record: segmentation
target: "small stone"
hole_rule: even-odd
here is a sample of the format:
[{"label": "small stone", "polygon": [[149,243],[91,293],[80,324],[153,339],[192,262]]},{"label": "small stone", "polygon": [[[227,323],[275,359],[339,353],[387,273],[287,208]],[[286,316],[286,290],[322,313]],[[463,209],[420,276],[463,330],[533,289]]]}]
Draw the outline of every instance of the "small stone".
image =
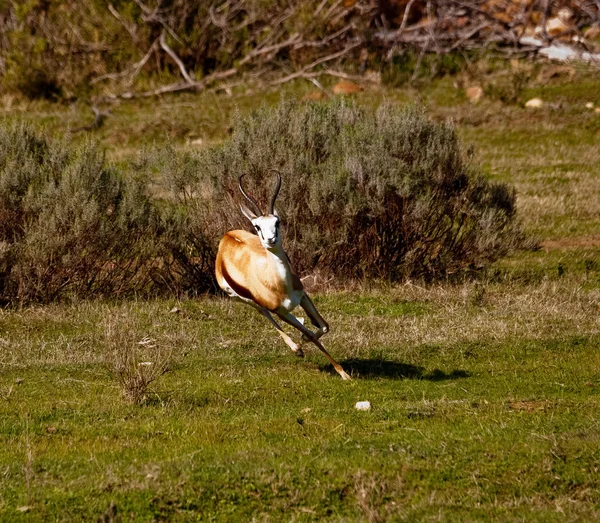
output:
[{"label": "small stone", "polygon": [[479,86],[473,86],[466,89],[466,95],[469,100],[473,103],[477,102],[483,97],[484,93],[483,89]]},{"label": "small stone", "polygon": [[367,411],[371,409],[371,403],[368,401],[360,401],[356,403],[355,408],[358,410]]},{"label": "small stone", "polygon": [[22,378],[16,378],[15,383],[18,385],[22,384],[24,381],[24,379]]},{"label": "small stone", "polygon": [[308,413],[312,411],[312,408],[307,407],[307,408],[302,409],[301,413]]},{"label": "small stone", "polygon": [[585,105],[586,108],[589,109],[593,109],[594,107],[594,103],[592,102],[587,102]]},{"label": "small stone", "polygon": [[594,110],[595,113],[600,113],[600,107],[596,107]]},{"label": "small stone", "polygon": [[175,306],[175,307],[172,308],[169,312],[174,314],[179,313],[181,312],[181,308],[180,310],[179,308]]},{"label": "small stone", "polygon": [[47,433],[52,434],[53,434],[57,433],[58,429],[56,427],[52,426],[47,426],[46,429]]},{"label": "small stone", "polygon": [[[560,18],[558,17],[553,17],[547,21],[546,26],[546,31],[549,36],[557,36],[566,31],[571,27]],[[543,30],[541,26],[536,27],[536,34],[543,34]]]},{"label": "small stone", "polygon": [[566,23],[570,21],[573,17],[574,14],[572,10],[568,7],[563,7],[558,11],[557,16],[559,19]]},{"label": "small stone", "polygon": [[543,107],[544,103],[541,98],[535,98],[528,100],[525,105],[525,107],[530,108],[539,108]]}]

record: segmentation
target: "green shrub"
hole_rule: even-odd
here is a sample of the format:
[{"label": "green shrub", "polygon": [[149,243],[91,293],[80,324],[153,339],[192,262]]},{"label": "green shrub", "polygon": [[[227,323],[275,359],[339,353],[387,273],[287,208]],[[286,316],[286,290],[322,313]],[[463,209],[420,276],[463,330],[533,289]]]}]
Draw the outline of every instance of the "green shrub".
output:
[{"label": "green shrub", "polygon": [[396,281],[411,277],[439,278],[480,268],[522,245],[524,240],[516,215],[514,190],[507,185],[489,182],[468,160],[452,126],[429,121],[421,110],[413,107],[400,108],[384,104],[374,115],[340,99],[326,104],[305,105],[284,101],[275,109],[263,109],[236,124],[232,139],[221,145],[196,153],[176,153],[171,149],[153,152],[146,165],[160,165],[166,185],[175,201],[188,210],[186,239],[204,238],[203,262],[207,268],[213,257],[206,254],[206,246],[214,248],[219,238],[229,227],[249,228],[238,208],[239,194],[236,181],[241,173],[248,173],[249,190],[265,208],[273,184],[268,169],[279,168],[284,179],[282,190],[276,205],[284,224],[284,245],[300,273],[317,270],[343,281],[349,279],[376,278]]},{"label": "green shrub", "polygon": [[[271,167],[280,170],[285,180],[276,206],[282,218],[285,249],[301,274],[317,271],[339,283],[355,279],[381,279],[396,281],[408,278],[435,279],[477,270],[525,243],[516,215],[514,189],[488,180],[468,161],[451,126],[430,122],[419,108],[384,105],[375,113],[366,112],[341,99],[325,104],[302,105],[284,100],[276,109],[265,108],[238,122],[231,139],[224,144],[197,152],[179,152],[168,146],[144,153],[139,160],[128,165],[124,174],[104,162],[103,154],[93,142],[74,148],[65,139],[49,140],[26,125],[0,126],[0,302],[49,301],[64,296],[88,297],[211,292],[215,289],[213,269],[218,240],[229,228],[250,228],[239,210],[238,176],[248,173],[248,188],[265,210],[272,188]],[[161,189],[152,199],[148,193],[150,179]]]},{"label": "green shrub", "polygon": [[73,149],[63,140],[49,141],[26,124],[0,128],[0,299],[4,302],[50,301],[66,293],[80,297],[97,296],[115,296],[148,291],[154,286],[153,271],[161,269],[164,250],[160,242],[161,224],[145,191],[145,181],[137,179],[123,180],[114,168],[105,165],[102,152],[92,142]]}]

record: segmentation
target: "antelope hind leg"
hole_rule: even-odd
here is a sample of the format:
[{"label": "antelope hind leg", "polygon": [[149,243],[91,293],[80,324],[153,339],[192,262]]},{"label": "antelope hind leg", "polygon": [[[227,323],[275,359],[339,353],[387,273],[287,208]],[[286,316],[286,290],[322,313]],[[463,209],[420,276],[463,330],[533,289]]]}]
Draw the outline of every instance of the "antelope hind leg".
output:
[{"label": "antelope hind leg", "polygon": [[277,312],[277,315],[284,321],[297,329],[308,338],[308,340],[317,346],[330,362],[341,377],[345,380],[351,380],[351,378],[344,370],[339,363],[334,360],[321,343],[315,334],[304,326],[298,319],[288,312],[282,313]]}]

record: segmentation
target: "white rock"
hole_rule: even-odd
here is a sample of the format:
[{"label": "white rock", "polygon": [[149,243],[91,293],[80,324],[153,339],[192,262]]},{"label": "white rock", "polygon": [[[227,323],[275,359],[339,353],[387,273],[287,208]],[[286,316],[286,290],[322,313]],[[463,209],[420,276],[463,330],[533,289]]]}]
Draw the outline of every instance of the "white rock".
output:
[{"label": "white rock", "polygon": [[541,108],[543,105],[543,101],[539,98],[535,98],[528,100],[525,105],[525,107],[530,108]]},{"label": "white rock", "polygon": [[372,409],[371,408],[371,403],[368,401],[360,401],[356,403],[355,408],[358,410],[364,410],[364,411]]},{"label": "white rock", "polygon": [[538,54],[553,60],[565,61],[578,60],[588,62],[595,62],[600,60],[600,53],[592,53],[585,51],[580,51],[565,44],[553,42],[549,47],[542,39],[531,36],[524,36],[519,40],[522,45],[538,47]]},{"label": "white rock", "polygon": [[573,17],[573,12],[570,8],[566,7],[562,7],[558,12],[557,15],[559,19],[566,23],[570,21]]},{"label": "white rock", "polygon": [[592,109],[594,108],[594,104],[593,102],[589,102],[585,104],[585,107],[588,109]]}]

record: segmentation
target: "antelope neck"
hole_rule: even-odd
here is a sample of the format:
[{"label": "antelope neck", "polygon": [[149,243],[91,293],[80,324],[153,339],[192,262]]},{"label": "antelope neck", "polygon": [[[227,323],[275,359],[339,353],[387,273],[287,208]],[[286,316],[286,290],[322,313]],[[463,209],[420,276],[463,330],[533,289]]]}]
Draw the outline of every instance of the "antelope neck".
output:
[{"label": "antelope neck", "polygon": [[291,269],[286,255],[280,243],[272,249],[265,249],[267,253],[267,258],[269,266],[273,268],[282,280],[286,282],[286,286],[291,286]]}]

